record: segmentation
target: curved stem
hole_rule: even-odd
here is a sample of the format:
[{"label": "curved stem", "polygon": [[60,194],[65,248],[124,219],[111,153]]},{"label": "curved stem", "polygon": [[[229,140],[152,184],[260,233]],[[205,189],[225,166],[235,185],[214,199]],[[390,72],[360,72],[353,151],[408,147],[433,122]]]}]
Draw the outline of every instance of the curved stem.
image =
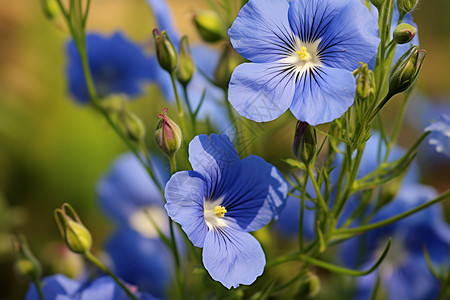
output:
[{"label": "curved stem", "polygon": [[87,259],[99,268],[110,276],[124,291],[130,298],[134,300],[138,300],[136,296],[131,292],[119,278],[113,273],[96,257],[90,252],[89,251],[84,254],[84,255]]},{"label": "curved stem", "polygon": [[44,295],[43,297],[42,287],[39,280],[37,280],[33,281],[33,282],[35,286],[40,300],[45,300]]}]

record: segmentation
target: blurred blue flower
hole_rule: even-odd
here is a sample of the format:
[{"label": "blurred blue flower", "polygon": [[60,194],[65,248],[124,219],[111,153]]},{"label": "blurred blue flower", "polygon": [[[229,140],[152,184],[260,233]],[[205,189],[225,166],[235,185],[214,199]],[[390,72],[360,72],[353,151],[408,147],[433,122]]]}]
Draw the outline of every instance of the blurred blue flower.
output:
[{"label": "blurred blue flower", "polygon": [[[110,36],[105,36],[95,33],[88,33],[86,37],[86,43],[88,60],[90,69],[98,96],[102,98],[115,93],[125,94],[129,97],[135,97],[141,94],[141,85],[154,79],[156,75],[154,71],[156,66],[154,61],[146,56],[142,47],[134,43],[126,37],[121,32],[117,32]],[[87,103],[90,99],[79,54],[73,39],[67,45],[68,62],[67,67],[67,75],[69,92],[75,99],[78,103]]]},{"label": "blurred blue flower", "polygon": [[229,100],[236,110],[245,117],[260,122],[274,120],[289,108],[296,118],[312,125],[329,122],[341,116],[354,101],[356,85],[355,80],[351,72],[358,67],[358,62],[368,62],[376,55],[379,42],[377,23],[367,8],[358,0],[342,1],[296,0],[290,1],[250,0],[241,10],[228,32],[231,42],[238,53],[253,63],[243,63],[234,70],[229,87]]},{"label": "blurred blue flower", "polygon": [[[440,205],[435,205],[405,219],[387,226],[368,232],[343,243],[340,247],[341,256],[345,264],[353,268],[362,266],[364,268],[371,264],[373,264],[380,252],[385,246],[389,237],[393,238],[391,249],[385,260],[377,271],[381,278],[382,286],[386,289],[389,299],[435,299],[439,291],[439,283],[427,268],[421,248],[426,245],[433,262],[437,264],[450,264],[450,226],[444,222]],[[436,197],[436,192],[431,187],[407,182],[401,189],[396,199],[384,207],[377,213],[372,222],[380,221],[411,209]],[[376,280],[376,272],[358,279],[356,299],[368,299],[372,293]]]},{"label": "blurred blue flower", "polygon": [[[211,83],[213,81],[215,69],[219,60],[219,53],[213,48],[202,45],[194,45],[191,49],[192,57],[197,69],[194,73],[193,77],[187,88],[188,92],[188,96],[193,110],[199,105],[202,95],[206,91],[204,101],[198,115],[199,119],[204,120],[208,118],[217,129],[224,130],[230,122],[226,108],[223,103],[225,96],[223,90]],[[180,39],[180,35],[174,24],[172,12],[165,0],[147,0],[156,18],[158,29],[162,30],[166,30],[176,49],[179,50]],[[175,97],[170,77],[168,73],[158,66],[155,71],[157,74],[155,77],[158,85],[166,98],[173,101]],[[181,84],[177,89],[182,90]]]},{"label": "blurred blue flower", "polygon": [[108,241],[105,249],[109,255],[113,262],[113,269],[115,273],[126,281],[139,287],[139,290],[148,292],[158,297],[164,297],[165,293],[172,282],[173,268],[173,262],[171,253],[167,247],[160,239],[152,238],[148,238],[129,228],[125,228],[118,229]]},{"label": "blurred blue flower", "polygon": [[[95,299],[108,300],[127,300],[129,298],[116,282],[110,276],[99,277],[90,282],[79,282],[66,277],[60,274],[56,274],[43,279],[42,286],[43,295],[45,299],[72,300],[91,300]],[[26,295],[26,300],[40,300],[34,284],[31,284]],[[158,298],[156,298],[146,293],[136,293],[137,298],[140,300],[153,300]]]},{"label": "blurred blue flower", "polygon": [[429,139],[429,144],[435,147],[435,150],[440,153],[442,153],[450,157],[450,116],[445,114],[440,116],[440,120],[432,123],[424,129],[431,132]]},{"label": "blurred blue flower", "polygon": [[[122,226],[130,227],[147,237],[158,237],[157,232],[149,220],[148,215],[150,215],[163,230],[168,230],[168,223],[167,216],[163,208],[164,200],[157,187],[150,177],[145,169],[132,153],[126,153],[118,158],[108,172],[99,182],[97,186],[97,193],[101,209],[110,217]],[[169,173],[165,166],[157,159],[153,159],[157,177],[162,185],[168,180]]]},{"label": "blurred blue flower", "polygon": [[259,243],[249,232],[260,229],[273,219],[278,217],[279,211],[282,207],[287,193],[287,184],[280,173],[275,167],[256,156],[249,156],[241,161],[233,145],[226,135],[210,135],[212,136],[201,135],[194,138],[189,145],[189,160],[194,170],[175,173],[166,185],[166,209],[170,217],[176,222],[180,224],[193,244],[198,247],[203,247],[203,264],[213,279],[219,281],[227,288],[237,287],[241,284],[251,284],[263,271],[265,264],[265,255]]}]

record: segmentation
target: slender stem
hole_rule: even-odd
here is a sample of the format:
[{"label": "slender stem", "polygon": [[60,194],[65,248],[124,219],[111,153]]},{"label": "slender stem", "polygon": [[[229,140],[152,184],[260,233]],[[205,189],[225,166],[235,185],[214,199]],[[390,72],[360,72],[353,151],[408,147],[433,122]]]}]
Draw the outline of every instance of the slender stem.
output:
[{"label": "slender stem", "polygon": [[189,114],[192,128],[193,134],[195,136],[197,131],[196,124],[196,116],[192,109],[189,98],[187,87],[187,85],[183,85],[183,91],[185,99]]},{"label": "slender stem", "polygon": [[316,180],[313,172],[313,168],[312,164],[308,164],[307,169],[308,169],[308,173],[314,188],[319,203],[328,216],[329,214],[329,210],[327,205],[324,199],[323,198],[320,188]]},{"label": "slender stem", "polygon": [[182,105],[181,100],[179,96],[177,85],[176,86],[175,72],[172,72],[170,75],[173,89],[174,91],[176,103],[177,107],[181,130],[184,133],[182,134],[186,134],[186,130],[184,116],[184,110]]},{"label": "slender stem", "polygon": [[409,216],[432,205],[441,201],[450,196],[450,190],[449,190],[438,197],[432,200],[407,211],[390,218],[377,222],[365,225],[360,226],[355,228],[338,229],[333,233],[340,234],[358,234],[385,226],[400,220]]},{"label": "slender stem", "polygon": [[301,206],[300,211],[299,228],[299,232],[298,234],[300,251],[303,252],[304,248],[303,226],[303,222],[305,205],[306,195],[306,188],[308,180],[308,173],[305,173],[304,178],[304,182],[301,189]]},{"label": "slender stem", "polygon": [[44,296],[43,295],[42,288],[41,284],[39,280],[37,280],[33,281],[33,282],[35,286],[40,300],[45,300]]},{"label": "slender stem", "polygon": [[117,276],[113,273],[96,257],[90,252],[89,251],[84,254],[84,255],[87,259],[103,271],[113,278],[113,279],[125,292],[130,298],[134,300],[138,300],[138,299],[125,285]]}]

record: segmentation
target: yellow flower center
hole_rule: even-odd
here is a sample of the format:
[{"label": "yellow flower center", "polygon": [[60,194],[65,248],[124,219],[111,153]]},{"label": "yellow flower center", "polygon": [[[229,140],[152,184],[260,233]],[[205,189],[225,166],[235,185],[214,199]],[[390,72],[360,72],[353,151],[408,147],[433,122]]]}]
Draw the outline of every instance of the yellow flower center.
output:
[{"label": "yellow flower center", "polygon": [[299,49],[301,50],[296,51],[296,52],[302,61],[303,60],[309,60],[311,57],[311,55],[307,52],[307,48],[304,46],[303,46]]},{"label": "yellow flower center", "polygon": [[219,205],[215,207],[214,210],[215,215],[219,218],[223,218],[225,214],[228,211],[225,208],[225,207]]}]

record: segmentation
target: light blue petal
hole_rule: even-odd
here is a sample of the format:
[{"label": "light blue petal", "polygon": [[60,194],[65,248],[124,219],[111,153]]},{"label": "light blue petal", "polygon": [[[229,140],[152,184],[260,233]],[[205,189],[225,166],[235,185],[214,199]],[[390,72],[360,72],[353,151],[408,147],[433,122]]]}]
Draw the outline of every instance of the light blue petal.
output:
[{"label": "light blue petal", "polygon": [[[55,274],[47,277],[43,279],[42,283],[42,291],[45,299],[54,299],[58,296],[62,296],[65,295],[69,296],[76,292],[80,288],[80,283],[61,274]],[[27,300],[39,300],[39,296],[37,292],[34,284],[30,284],[30,285],[25,298]]]},{"label": "light blue petal", "polygon": [[263,273],[264,267],[266,262],[264,253],[259,243],[251,234],[224,227],[217,230],[212,230],[207,234],[203,251],[203,262],[205,267],[213,279],[220,282],[226,287],[230,289],[232,287],[236,288],[241,284],[249,285],[255,281],[257,277]]},{"label": "light blue petal", "polygon": [[264,122],[274,120],[286,111],[292,103],[295,91],[295,86],[294,73],[289,73],[285,68],[287,67],[279,63],[244,63],[235,68],[230,81],[228,99],[235,109],[243,116],[257,122]]},{"label": "light blue petal", "polygon": [[240,164],[240,159],[234,147],[234,146],[226,135],[217,135],[213,134],[208,137],[207,135],[200,135],[195,137],[189,144],[189,160],[193,169],[203,175],[206,180],[206,185],[205,196],[207,195],[210,200],[218,199],[221,195],[225,194],[225,189],[229,187],[234,181],[239,172]]},{"label": "light blue petal", "polygon": [[337,118],[341,117],[344,112],[351,106],[354,101],[356,85],[355,79],[351,72],[343,69],[338,69],[322,67],[316,69],[314,76],[308,74],[312,73],[304,73],[300,80],[298,81],[293,103],[290,108],[291,111],[298,120],[307,122],[311,125],[315,125],[330,122]]},{"label": "light blue petal", "polygon": [[352,71],[358,67],[358,62],[369,63],[372,58],[376,55],[379,42],[378,33],[378,25],[376,19],[372,16],[367,8],[358,0],[321,1],[315,0],[306,2],[298,0],[294,0],[291,4],[289,12],[289,20],[292,27],[295,32],[299,32],[300,39],[304,41],[311,42],[321,39],[320,43],[318,47],[320,60],[325,66],[335,68],[342,68]]},{"label": "light blue petal", "polygon": [[249,156],[241,161],[241,167],[239,176],[235,180],[234,184],[228,188],[222,205],[227,209],[226,220],[235,223],[241,229],[247,231],[255,231],[261,228],[274,219],[277,219],[281,210],[285,204],[285,200],[289,187],[279,171],[273,166],[257,156]]},{"label": "light blue petal", "polygon": [[165,196],[167,201],[165,208],[169,216],[176,222],[180,224],[193,244],[198,247],[203,247],[204,242],[208,229],[204,219],[204,214],[203,203],[205,195],[206,180],[202,175],[194,171],[182,171],[173,175],[167,184],[165,190]]},{"label": "light blue petal", "polygon": [[292,52],[294,41],[291,29],[290,29],[287,17],[289,5],[286,0],[277,1],[269,0],[250,0],[240,11],[237,17],[228,32],[232,44],[236,51],[248,60],[255,62],[273,62],[283,57]]}]

